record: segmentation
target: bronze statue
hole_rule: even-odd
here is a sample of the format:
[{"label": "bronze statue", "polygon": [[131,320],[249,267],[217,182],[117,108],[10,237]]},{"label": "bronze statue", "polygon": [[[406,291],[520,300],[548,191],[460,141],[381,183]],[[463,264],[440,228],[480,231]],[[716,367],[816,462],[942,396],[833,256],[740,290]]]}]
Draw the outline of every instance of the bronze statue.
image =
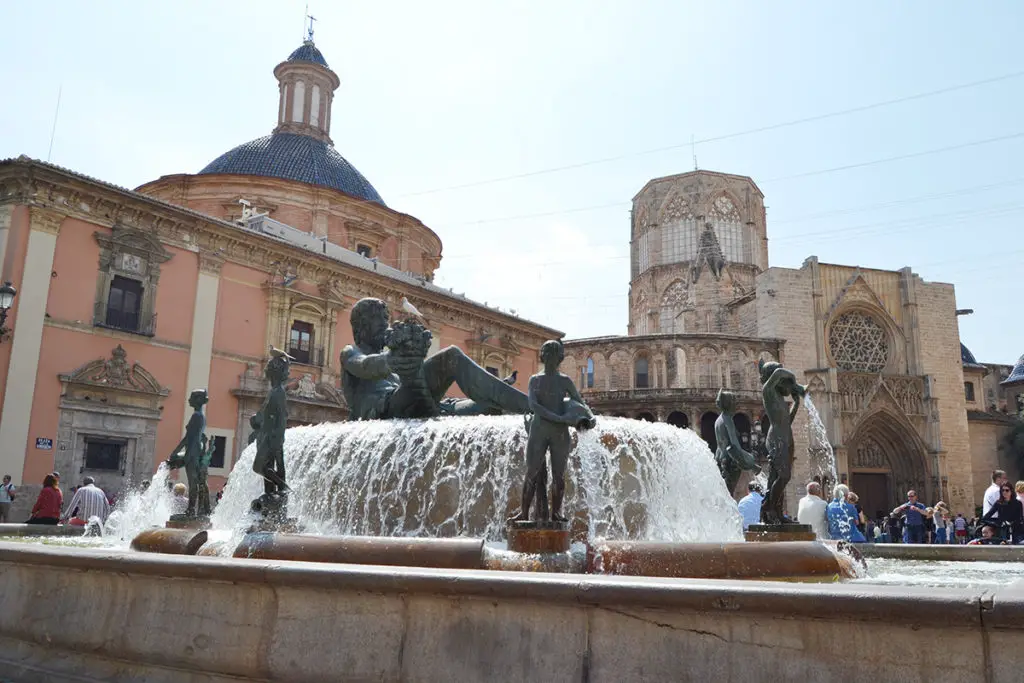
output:
[{"label": "bronze statue", "polygon": [[168,466],[172,469],[185,468],[188,481],[189,492],[187,509],[185,515],[173,515],[172,518],[179,517],[187,518],[208,517],[211,511],[207,474],[209,460],[206,458],[207,438],[204,433],[206,424],[203,408],[208,402],[208,393],[204,388],[191,391],[188,404],[195,410],[187,423],[185,436],[173,450],[167,461]]},{"label": "bronze statue", "polygon": [[[541,490],[538,498],[537,521],[568,522],[561,512],[565,486],[565,473],[572,444],[569,425],[579,429],[594,428],[596,421],[571,379],[558,371],[564,356],[564,347],[560,341],[550,340],[541,345],[540,356],[545,370],[529,378],[529,405],[533,413],[532,418],[527,418],[528,440],[526,450],[527,473],[523,487],[521,507],[517,514],[510,518],[510,522],[530,521],[530,510],[536,493]],[[546,493],[547,475],[545,455],[550,450],[552,488],[550,518],[548,514]]]},{"label": "bronze statue", "polygon": [[742,448],[734,421],[736,406],[736,395],[724,389],[720,389],[715,403],[721,412],[715,422],[714,428],[717,445],[715,458],[730,495],[734,493],[741,471],[749,471],[757,475],[762,469],[756,464],[754,456]]},{"label": "bronze statue", "polygon": [[[491,374],[472,361],[460,348],[451,346],[427,358],[431,337],[430,331],[412,317],[389,325],[390,314],[387,304],[380,299],[365,298],[354,304],[350,316],[355,344],[345,347],[341,354],[342,388],[350,411],[349,419],[421,418],[442,415],[469,415],[511,413],[526,414],[531,409],[526,395]],[[445,393],[454,382],[467,399],[445,398]]]},{"label": "bronze statue", "polygon": [[250,419],[250,424],[259,428],[256,434],[257,451],[253,463],[253,470],[264,478],[265,494],[252,503],[255,511],[266,511],[272,508],[283,507],[285,497],[289,489],[286,483],[283,447],[288,413],[286,392],[283,385],[289,376],[291,358],[282,351],[271,348],[271,357],[265,367],[265,376],[271,385],[271,389],[258,413]]},{"label": "bronze statue", "polygon": [[[768,490],[762,504],[761,517],[763,523],[777,525],[784,523],[783,510],[785,489],[791,478],[794,455],[794,443],[792,426],[802,398],[806,395],[806,387],[797,383],[795,375],[777,362],[766,362],[762,359],[758,364],[762,389],[762,400],[770,424],[766,440],[769,466]],[[787,402],[786,397],[792,397],[792,407]]]}]

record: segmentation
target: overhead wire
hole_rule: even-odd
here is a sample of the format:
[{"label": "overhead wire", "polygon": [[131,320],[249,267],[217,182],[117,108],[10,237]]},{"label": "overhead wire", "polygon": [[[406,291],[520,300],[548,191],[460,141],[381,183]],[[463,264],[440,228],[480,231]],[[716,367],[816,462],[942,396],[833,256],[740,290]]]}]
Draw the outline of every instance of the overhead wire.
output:
[{"label": "overhead wire", "polygon": [[737,138],[871,110],[915,100],[923,99],[948,93],[1018,78],[1024,75],[1024,70],[919,93],[830,112],[752,128],[746,130],[617,155],[514,174],[397,195],[400,198],[419,196],[475,187],[587,167],[703,144]]}]

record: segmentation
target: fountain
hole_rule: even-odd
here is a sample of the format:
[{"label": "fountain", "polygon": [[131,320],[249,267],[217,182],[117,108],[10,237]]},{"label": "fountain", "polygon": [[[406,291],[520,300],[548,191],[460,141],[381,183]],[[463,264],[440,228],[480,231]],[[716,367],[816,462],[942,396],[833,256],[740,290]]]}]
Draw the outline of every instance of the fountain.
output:
[{"label": "fountain", "polygon": [[[160,466],[150,487],[125,496],[107,522],[103,549],[0,544],[0,638],[6,654],[5,673],[17,680],[480,680],[554,680],[865,679],[883,677],[905,680],[1012,681],[1019,676],[1024,583],[927,588],[832,582],[858,575],[856,563],[833,546],[815,542],[745,543],[737,509],[722,478],[734,475],[728,448],[715,457],[695,432],[668,425],[601,416],[579,429],[565,428],[570,450],[565,467],[564,523],[540,492],[550,483],[543,467],[526,468],[528,440],[521,409],[527,398],[449,350],[418,363],[395,357],[402,381],[391,382],[386,363],[374,368],[374,349],[346,350],[342,365],[359,376],[345,385],[350,408],[365,420],[288,429],[281,445],[270,429],[244,450],[205,529],[161,529],[171,515],[167,463]],[[818,467],[834,481],[834,459],[811,399],[793,381],[787,419],[801,399],[811,417],[812,447],[824,454]],[[791,451],[777,429],[768,490],[785,485]],[[570,541],[518,551],[515,533],[555,530]],[[871,656],[835,661],[835,643],[876,642]],[[510,523],[524,479],[542,502]],[[408,320],[395,346],[421,350],[427,337]],[[457,382],[468,400],[436,401],[439,386]],[[763,510],[766,525],[779,527],[777,495]],[[975,559],[993,559],[998,548],[974,548]]]}]

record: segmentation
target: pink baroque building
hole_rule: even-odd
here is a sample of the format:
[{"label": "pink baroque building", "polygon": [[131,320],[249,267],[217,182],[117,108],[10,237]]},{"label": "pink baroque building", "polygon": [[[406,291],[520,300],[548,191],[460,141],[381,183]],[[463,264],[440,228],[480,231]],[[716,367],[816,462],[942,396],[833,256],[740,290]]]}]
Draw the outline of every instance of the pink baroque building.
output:
[{"label": "pink baroque building", "polygon": [[333,96],[340,81],[310,40],[274,69],[280,90],[278,123],[272,134],[233,148],[194,175],[167,175],[132,191],[26,157],[0,161],[0,258],[2,278],[18,290],[6,319],[0,353],[0,470],[23,487],[12,518],[23,519],[45,474],[57,469],[68,487],[88,473],[109,493],[149,477],[179,440],[189,413],[186,400],[192,387],[209,389],[208,433],[217,439],[210,486],[217,491],[247,442],[250,418],[268,390],[261,371],[269,346],[287,349],[295,359],[290,387],[290,416],[295,425],[346,419],[347,410],[339,388],[339,352],[352,341],[348,310],[360,297],[380,297],[396,308],[404,295],[423,313],[437,348],[455,344],[496,375],[535,373],[540,343],[562,333],[455,294],[431,283],[442,253],[441,238],[415,218],[389,208],[371,184],[335,150],[329,137]]}]

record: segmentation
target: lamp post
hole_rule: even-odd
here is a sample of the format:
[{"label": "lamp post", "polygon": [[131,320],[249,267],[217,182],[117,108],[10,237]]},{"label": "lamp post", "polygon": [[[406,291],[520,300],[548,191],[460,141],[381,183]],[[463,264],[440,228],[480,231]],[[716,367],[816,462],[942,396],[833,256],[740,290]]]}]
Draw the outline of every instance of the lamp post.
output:
[{"label": "lamp post", "polygon": [[8,313],[13,304],[14,299],[17,293],[16,289],[12,286],[11,282],[7,281],[0,288],[0,342],[7,341],[12,331],[6,327],[6,321]]}]

